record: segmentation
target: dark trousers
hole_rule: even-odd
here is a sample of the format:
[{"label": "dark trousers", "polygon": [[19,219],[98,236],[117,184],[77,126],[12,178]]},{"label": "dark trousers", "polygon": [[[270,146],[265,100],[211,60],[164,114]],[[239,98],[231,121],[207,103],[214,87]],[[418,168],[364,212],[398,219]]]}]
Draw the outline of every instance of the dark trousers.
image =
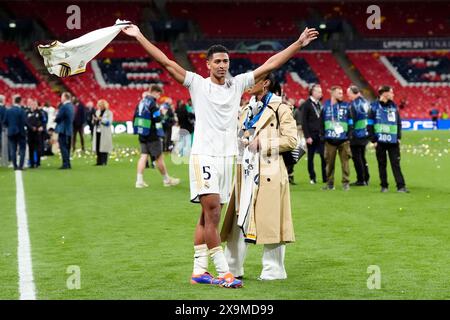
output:
[{"label": "dark trousers", "polygon": [[316,181],[316,174],[314,168],[314,156],[316,152],[319,153],[321,160],[322,182],[323,180],[324,184],[327,180],[326,175],[326,164],[324,156],[324,142],[320,141],[321,140],[317,137],[318,138],[313,138],[313,143],[311,144],[307,144],[308,170],[310,179]]},{"label": "dark trousers", "polygon": [[83,126],[79,127],[78,126],[74,126],[73,130],[72,145],[72,149],[74,153],[76,145],[76,139],[78,133],[80,136],[81,146],[83,151],[85,150],[84,143],[84,128]]},{"label": "dark trousers", "polygon": [[[9,155],[14,167],[14,169],[20,168],[22,169],[24,165],[26,148],[26,137],[19,134],[16,135],[10,136],[8,136]],[[19,167],[17,164],[17,148],[19,148]]]},{"label": "dark trousers", "polygon": [[90,123],[89,126],[90,131],[91,139],[93,138],[94,130],[94,125]]},{"label": "dark trousers", "polygon": [[28,137],[29,155],[30,167],[35,167],[40,166],[40,160],[42,152],[42,133],[36,132],[29,132]]},{"label": "dark trousers", "polygon": [[368,182],[370,178],[368,167],[368,164],[365,157],[366,149],[366,144],[362,144],[358,145],[351,145],[351,151],[355,169],[357,176],[357,182],[360,183]]},{"label": "dark trousers", "polygon": [[387,172],[387,156],[388,154],[391,165],[393,174],[397,185],[397,189],[405,187],[405,183],[403,175],[401,171],[400,164],[400,148],[399,144],[378,143],[376,149],[376,155],[378,163],[379,173],[381,184],[382,187],[386,188],[388,187]]},{"label": "dark trousers", "polygon": [[100,152],[100,145],[101,137],[101,133],[97,132],[96,135],[96,145],[97,161],[96,165],[106,165],[107,163],[108,157],[108,153]]},{"label": "dark trousers", "polygon": [[58,138],[58,142],[60,147],[62,158],[62,167],[66,168],[70,168],[71,167],[70,162],[70,154],[71,136],[66,135],[61,133],[59,133]]},{"label": "dark trousers", "polygon": [[336,155],[339,154],[341,164],[342,172],[342,183],[346,184],[350,182],[350,176],[349,161],[351,157],[350,143],[347,141],[337,145],[327,142],[325,144],[325,158],[326,162],[327,184],[330,186],[334,186],[334,179],[335,165]]}]

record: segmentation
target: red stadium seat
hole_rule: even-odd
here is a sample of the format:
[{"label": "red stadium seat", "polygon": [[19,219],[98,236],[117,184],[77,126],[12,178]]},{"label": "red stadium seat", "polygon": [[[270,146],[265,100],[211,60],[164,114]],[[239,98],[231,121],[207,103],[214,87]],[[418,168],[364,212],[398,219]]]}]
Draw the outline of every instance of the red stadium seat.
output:
[{"label": "red stadium seat", "polygon": [[[116,88],[102,88],[96,79],[90,63],[85,73],[62,79],[64,83],[81,101],[85,103],[92,99],[94,103],[100,99],[105,99],[110,103],[111,109],[114,113],[115,121],[126,121],[132,119],[134,110],[140,99],[145,88],[139,85],[131,87],[124,87],[119,84],[115,84]],[[98,60],[110,58],[146,58],[148,55],[139,43],[133,42],[122,42],[113,42],[100,53],[96,58]],[[145,67],[149,69],[160,69],[161,73],[159,77],[164,84],[164,97],[169,97],[176,101],[180,99],[186,101],[189,97],[188,90],[171,78],[169,74],[160,67],[156,62],[153,61]],[[157,46],[172,59],[173,55],[168,44],[164,43],[158,43]]]},{"label": "red stadium seat", "polygon": [[16,83],[12,85],[0,77],[0,94],[6,95],[7,103],[11,103],[12,94],[20,94],[25,102],[27,98],[35,98],[42,103],[47,101],[54,105],[59,102],[58,96],[51,90],[50,86],[46,83],[38,72],[34,68],[24,55],[20,51],[16,44],[12,43],[2,42],[0,45],[1,48],[0,53],[0,70],[7,72],[9,67],[5,62],[7,57],[19,58],[25,66],[32,74],[36,80],[36,84]]},{"label": "red stadium seat", "polygon": [[418,51],[408,52],[365,52],[349,51],[347,55],[354,65],[368,82],[375,92],[380,85],[386,84],[394,86],[395,100],[401,107],[402,117],[419,118],[429,118],[428,112],[433,107],[441,108],[450,106],[450,86],[445,86],[420,85],[416,86],[403,86],[379,58],[383,56],[388,57],[421,57],[425,55],[429,57],[440,57],[445,56],[450,59],[450,54],[447,52],[422,52]]}]

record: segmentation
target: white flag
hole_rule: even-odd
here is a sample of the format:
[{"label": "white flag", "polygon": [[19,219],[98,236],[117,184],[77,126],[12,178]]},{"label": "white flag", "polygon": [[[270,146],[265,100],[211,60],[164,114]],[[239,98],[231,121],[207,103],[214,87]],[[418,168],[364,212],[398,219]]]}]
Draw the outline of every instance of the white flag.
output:
[{"label": "white flag", "polygon": [[91,60],[109,44],[118,34],[124,26],[132,24],[130,22],[117,19],[115,25],[110,27],[99,29],[88,33],[78,38],[69,41],[65,43],[55,41],[49,45],[38,45],[39,54],[44,58],[44,63],[50,73],[61,77],[65,77],[85,72],[87,63]]}]

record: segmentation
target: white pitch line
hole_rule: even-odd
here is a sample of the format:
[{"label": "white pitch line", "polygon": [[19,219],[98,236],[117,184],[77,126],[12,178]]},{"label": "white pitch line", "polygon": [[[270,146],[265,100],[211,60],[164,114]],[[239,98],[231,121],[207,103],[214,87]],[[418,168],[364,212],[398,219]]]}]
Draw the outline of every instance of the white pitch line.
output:
[{"label": "white pitch line", "polygon": [[22,175],[22,171],[15,171],[16,183],[16,208],[18,231],[18,260],[19,282],[19,286],[20,300],[36,300],[36,293],[32,268],[31,249],[28,228],[27,215],[26,211],[25,198]]}]

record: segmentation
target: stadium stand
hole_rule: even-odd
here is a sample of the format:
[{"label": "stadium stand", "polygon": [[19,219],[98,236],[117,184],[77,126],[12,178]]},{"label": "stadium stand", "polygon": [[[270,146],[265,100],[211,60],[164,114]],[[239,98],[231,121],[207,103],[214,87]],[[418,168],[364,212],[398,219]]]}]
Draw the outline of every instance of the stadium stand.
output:
[{"label": "stadium stand", "polygon": [[[175,17],[195,20],[208,38],[291,38],[298,35],[298,22],[307,19],[314,19],[325,22],[332,22],[338,20],[349,22],[363,37],[409,37],[432,36],[437,37],[450,35],[450,2],[444,2],[428,1],[412,5],[408,2],[401,2],[377,3],[381,10],[381,16],[382,28],[373,30],[367,28],[366,22],[368,16],[367,11],[368,3],[354,2],[313,2],[309,3],[279,2],[237,3],[193,1],[178,2],[168,2],[168,11]],[[211,19],[211,12],[216,12],[220,15],[221,23],[217,24],[215,19]],[[272,12],[277,12],[276,17]]]},{"label": "stadium stand", "polygon": [[[118,18],[131,20],[147,27],[152,26],[156,39],[163,39],[167,31],[167,21],[171,24],[170,32],[175,36],[179,32],[186,32],[191,20],[200,27],[200,33],[194,28],[196,35],[184,37],[185,45],[192,50],[186,53],[195,71],[204,76],[208,76],[204,50],[212,43],[223,43],[232,50],[230,72],[234,75],[255,68],[277,51],[286,46],[299,35],[301,26],[311,21],[329,23],[337,21],[348,22],[357,32],[361,40],[375,38],[394,40],[400,37],[450,37],[450,2],[432,1],[426,3],[390,2],[380,2],[382,29],[369,30],[366,25],[368,2],[315,2],[301,3],[290,1],[253,2],[195,1],[166,1],[166,16],[154,9],[147,16],[144,11],[155,3],[143,1],[122,2],[56,1],[1,1],[0,7],[13,18],[22,18],[39,22],[53,39],[67,41],[92,30],[111,25]],[[144,88],[153,83],[164,85],[165,95],[175,100],[189,98],[188,91],[172,79],[158,64],[151,60],[141,46],[121,33],[88,67],[84,74],[62,79],[61,82],[84,102],[105,98],[110,102],[118,121],[129,120]],[[448,52],[430,51],[393,52],[370,50],[366,51],[347,51],[347,57],[375,92],[380,84],[392,84],[395,89],[397,103],[402,107],[402,116],[409,118],[428,118],[429,108],[450,106],[450,60]],[[300,53],[276,74],[285,83],[284,90],[287,96],[295,99],[306,98],[308,85],[315,82],[321,83],[325,90],[325,98],[329,97],[328,89],[333,85],[348,86],[351,82],[341,65],[329,50],[330,46],[325,38]],[[19,91],[23,96],[38,95],[42,101],[48,100],[55,104],[59,99],[42,77],[14,44],[1,44],[0,57],[0,93],[8,95]],[[82,12],[81,29],[67,30],[67,6],[77,4]],[[174,57],[168,42],[157,42],[158,46],[170,57]]]},{"label": "stadium stand", "polygon": [[381,84],[390,84],[394,86],[396,96],[395,100],[398,101],[402,109],[402,115],[407,118],[428,118],[428,113],[431,108],[435,106],[440,107],[450,105],[449,87],[450,61],[450,54],[448,52],[433,51],[427,52],[423,51],[401,52],[355,52],[349,51],[347,54],[349,58],[375,91]]},{"label": "stadium stand", "polygon": [[48,101],[54,104],[57,103],[58,99],[57,95],[53,93],[49,85],[45,82],[41,76],[34,68],[20,51],[17,46],[13,43],[0,42],[1,49],[0,52],[0,93],[4,95],[9,99],[15,94],[21,94],[22,98],[35,97],[39,97],[38,101],[43,102]]},{"label": "stadium stand", "polygon": [[[171,15],[177,18],[189,20],[195,20],[199,25],[204,35],[209,38],[231,38],[235,39],[256,38],[290,38],[298,36],[298,32],[297,21],[303,18],[306,11],[300,10],[298,4],[292,3],[237,3],[233,2],[221,3],[223,2],[216,3],[197,1],[195,2],[169,2],[167,5],[168,10]],[[217,19],[220,19],[220,24],[217,23]],[[275,17],[273,12],[278,12]]]},{"label": "stadium stand", "polygon": [[[320,82],[326,88],[336,85],[347,86],[350,84],[350,80],[329,51],[319,51],[315,52],[307,51],[298,54],[277,73],[278,79],[284,83],[284,91],[288,97],[292,97],[296,99],[305,98],[308,96],[308,86],[313,83]],[[231,60],[230,73],[233,75],[253,69],[265,62],[274,52],[253,52],[245,53],[233,52],[229,55]],[[194,65],[196,72],[205,77],[209,76],[205,61],[206,57],[205,52],[189,52],[188,55],[191,62]],[[329,98],[329,93],[325,91],[325,97]]]},{"label": "stadium stand", "polygon": [[[7,1],[2,3],[14,14],[16,18],[24,18],[37,19],[46,26],[53,36],[59,40],[66,40],[78,37],[88,32],[114,24],[117,19],[127,19],[136,23],[140,23],[143,4],[142,2],[107,2],[109,3],[102,2],[88,1],[84,2],[56,1]],[[82,15],[80,29],[68,29],[66,24],[68,16],[67,8],[72,5],[76,5],[80,7],[80,11]],[[127,39],[126,35],[118,35],[119,38]],[[23,10],[26,6],[27,10]],[[40,14],[36,15],[37,11]]]},{"label": "stadium stand", "polygon": [[[86,102],[90,100],[97,101],[102,98],[108,100],[115,113],[115,121],[123,121],[131,119],[136,105],[141,97],[142,92],[152,83],[156,83],[162,85],[165,91],[164,95],[175,100],[181,99],[185,100],[189,97],[186,89],[171,78],[166,71],[161,68],[158,64],[150,59],[144,49],[137,43],[124,42],[116,41],[107,46],[91,63],[84,74],[82,74],[62,79],[65,85],[82,101]],[[167,43],[158,43],[157,46],[163,50],[169,57],[174,58]]]},{"label": "stadium stand", "polygon": [[[376,4],[380,7],[382,28],[380,29],[368,29],[366,23],[368,15],[367,12],[368,3],[347,2],[321,3],[308,4],[307,6],[318,11],[325,21],[332,20],[337,18],[348,21],[359,33],[365,37],[393,37],[450,36],[450,2],[435,1],[415,2],[412,6],[410,2],[381,2]],[[298,4],[299,8],[303,4]]]}]

